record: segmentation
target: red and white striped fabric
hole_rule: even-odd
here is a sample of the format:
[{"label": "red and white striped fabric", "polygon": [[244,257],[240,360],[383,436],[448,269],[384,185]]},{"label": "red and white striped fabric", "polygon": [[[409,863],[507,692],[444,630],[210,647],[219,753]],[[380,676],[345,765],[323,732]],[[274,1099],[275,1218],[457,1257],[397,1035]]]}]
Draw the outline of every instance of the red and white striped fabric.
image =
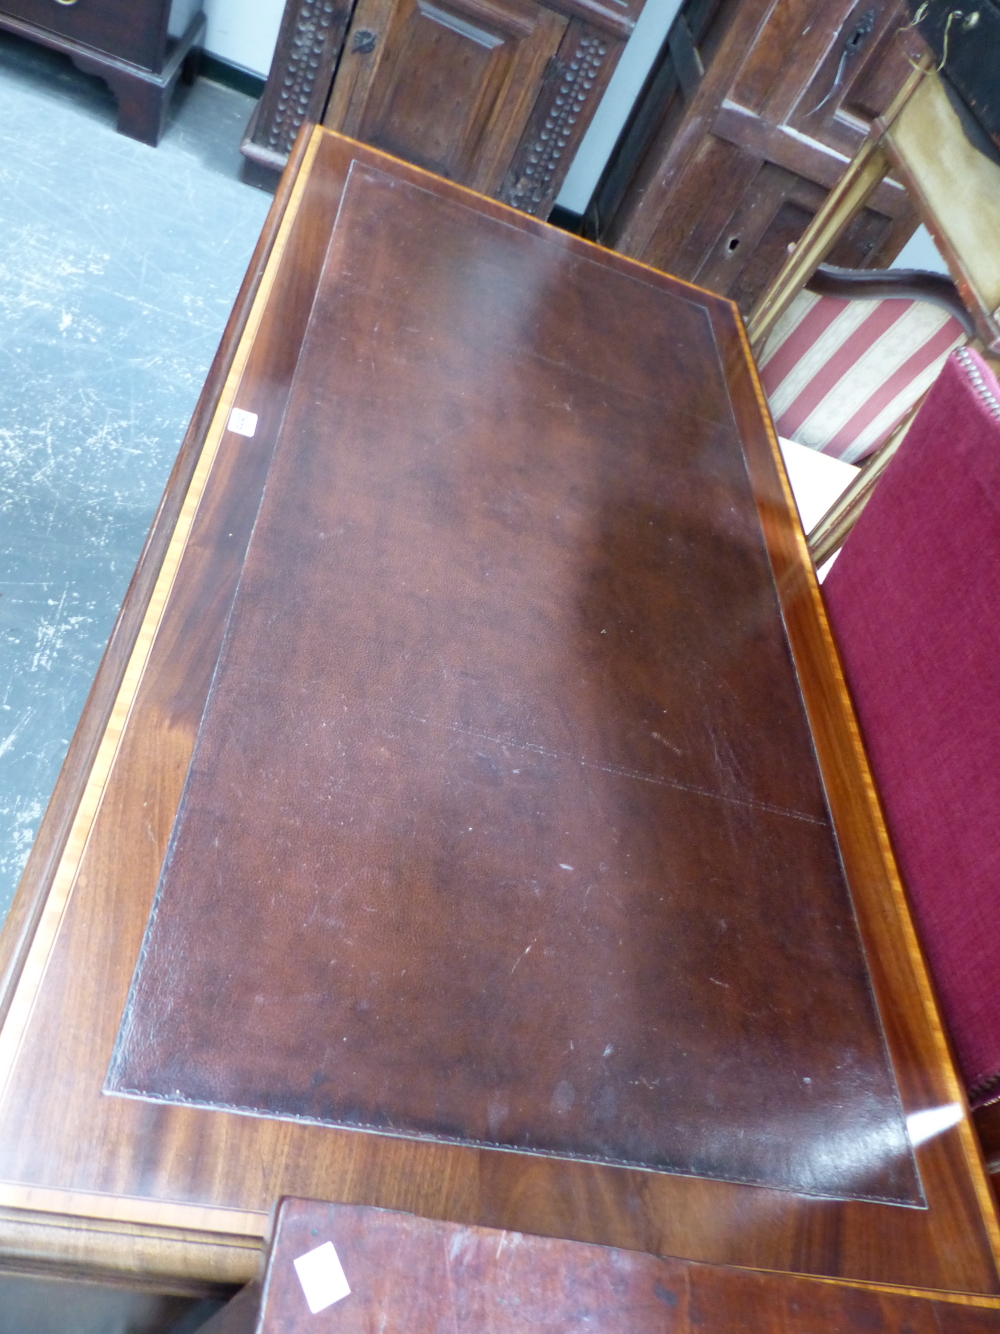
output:
[{"label": "red and white striped fabric", "polygon": [[936,379],[950,350],[967,340],[959,321],[939,307],[917,300],[846,300],[802,291],[776,326],[760,359],[761,377],[778,434],[848,462],[856,462],[877,450],[908,411]]}]

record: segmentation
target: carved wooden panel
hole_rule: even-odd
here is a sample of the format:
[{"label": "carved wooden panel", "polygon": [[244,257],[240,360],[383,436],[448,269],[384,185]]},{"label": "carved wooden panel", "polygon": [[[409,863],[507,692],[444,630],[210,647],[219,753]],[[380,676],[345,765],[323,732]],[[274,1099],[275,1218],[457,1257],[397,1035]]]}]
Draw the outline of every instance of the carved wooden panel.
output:
[{"label": "carved wooden panel", "polygon": [[550,63],[531,118],[500,191],[500,199],[524,211],[544,217],[548,214],[562,180],[614,68],[620,47],[608,34],[579,21],[570,24],[556,57]]},{"label": "carved wooden panel", "polygon": [[[904,80],[919,45],[901,0],[689,0],[682,10],[592,203],[588,221],[594,234],[615,248],[730,296],[747,310],[769,281],[862,142],[873,117],[882,112]],[[888,263],[916,225],[903,187],[889,179],[882,183],[839,247],[831,262],[857,267]]]},{"label": "carved wooden panel", "polygon": [[442,175],[488,193],[496,190],[530,113],[546,63],[559,46],[567,20],[529,0],[359,0],[324,122],[330,128],[363,140]]},{"label": "carved wooden panel", "polygon": [[351,0],[293,0],[285,8],[271,73],[244,142],[243,151],[256,162],[281,170],[300,127],[305,120],[316,121],[321,118],[351,12]]}]

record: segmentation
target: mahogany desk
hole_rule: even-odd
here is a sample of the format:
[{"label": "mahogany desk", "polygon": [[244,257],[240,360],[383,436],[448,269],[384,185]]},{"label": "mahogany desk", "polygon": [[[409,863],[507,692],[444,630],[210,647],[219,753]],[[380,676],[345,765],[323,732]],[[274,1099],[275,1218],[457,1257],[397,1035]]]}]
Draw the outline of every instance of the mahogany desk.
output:
[{"label": "mahogany desk", "polygon": [[[0,1254],[6,1262],[131,1276],[165,1290],[201,1292],[252,1278],[270,1206],[279,1195],[312,1196],[718,1264],[943,1295],[951,1303],[1000,1307],[996,1207],[913,932],[742,326],[731,304],[319,129],[299,143],[146,549],[2,940],[6,1016],[0,1035]],[[389,990],[367,1009],[360,982],[334,1026],[347,1048],[318,1045],[316,953],[327,945],[323,915],[302,922],[292,826],[315,794],[346,748],[363,777],[410,755],[405,785],[374,779],[353,813],[390,812],[373,830],[373,871],[346,835],[354,884],[412,889],[411,946],[424,969],[406,1004],[440,1025],[443,1078],[425,1078],[434,1034],[396,1029],[390,1069],[371,1060]],[[267,702],[283,682],[308,720],[341,677],[323,671],[310,598],[331,627],[323,650],[365,706],[366,681],[383,691],[360,730],[296,739],[277,783],[251,758],[202,845],[190,841],[228,781],[227,743],[253,750],[285,715]],[[445,803],[440,752],[475,770],[489,837],[467,825],[446,849],[420,841]],[[463,634],[427,650],[451,688],[413,702],[425,679],[404,666],[423,641],[384,649],[402,615],[435,616],[457,586],[445,622]],[[481,912],[482,935],[456,935],[473,869],[504,857],[520,871]],[[474,963],[429,974],[428,914]],[[406,794],[434,791],[435,808],[417,806],[403,857],[382,845],[403,826]],[[258,960],[275,957],[286,981],[257,1006]],[[535,879],[520,861],[565,839],[567,851]],[[356,554],[394,549],[367,584]],[[603,837],[609,854],[586,880],[579,860]],[[543,818],[543,794],[567,795],[557,826]],[[346,554],[331,578],[328,546],[293,555],[330,536]],[[479,973],[486,1007],[471,1026],[453,1002],[473,1007]],[[291,549],[300,577],[267,591]],[[392,952],[340,961],[375,975]],[[347,946],[372,933],[358,915],[342,931]],[[303,866],[324,842],[302,834]],[[545,946],[561,928],[576,954]],[[609,988],[579,986],[604,968]],[[516,689],[489,695],[490,673]]]}]

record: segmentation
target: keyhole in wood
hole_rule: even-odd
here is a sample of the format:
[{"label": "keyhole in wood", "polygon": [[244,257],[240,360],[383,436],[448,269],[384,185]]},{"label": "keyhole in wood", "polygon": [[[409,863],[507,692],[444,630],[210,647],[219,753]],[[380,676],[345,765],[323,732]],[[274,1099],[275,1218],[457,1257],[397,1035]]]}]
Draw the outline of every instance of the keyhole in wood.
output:
[{"label": "keyhole in wood", "polygon": [[860,46],[873,30],[875,19],[875,14],[873,10],[868,10],[863,15],[857,26],[846,42],[844,50],[845,55],[852,55]]}]

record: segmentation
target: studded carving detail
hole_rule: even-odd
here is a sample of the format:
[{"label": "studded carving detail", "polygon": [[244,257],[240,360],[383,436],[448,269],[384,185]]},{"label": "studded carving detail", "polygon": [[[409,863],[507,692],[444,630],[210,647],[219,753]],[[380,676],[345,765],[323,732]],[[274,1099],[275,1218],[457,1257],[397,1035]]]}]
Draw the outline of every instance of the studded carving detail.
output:
[{"label": "studded carving detail", "polygon": [[301,0],[291,37],[287,45],[288,56],[284,68],[279,73],[279,89],[269,124],[263,127],[264,134],[255,136],[257,141],[273,152],[288,154],[299,129],[307,115],[326,47],[338,9],[335,0]]},{"label": "studded carving detail", "polygon": [[532,215],[549,194],[564,151],[584,110],[597,74],[608,53],[609,40],[593,35],[582,37],[569,63],[561,64],[561,77],[555,84],[556,91],[542,125],[524,157],[513,189],[507,193],[507,203]]}]

